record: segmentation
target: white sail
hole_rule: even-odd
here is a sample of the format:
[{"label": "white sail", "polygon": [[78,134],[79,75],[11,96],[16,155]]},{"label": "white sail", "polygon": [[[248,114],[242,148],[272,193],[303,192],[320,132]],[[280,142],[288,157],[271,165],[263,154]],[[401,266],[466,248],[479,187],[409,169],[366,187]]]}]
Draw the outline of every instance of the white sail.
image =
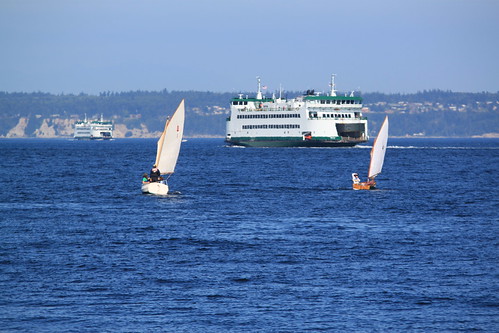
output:
[{"label": "white sail", "polygon": [[169,174],[173,173],[176,165],[182,139],[183,135],[184,123],[185,115],[184,100],[182,100],[172,117],[166,122],[164,131],[158,141],[157,148],[156,164],[162,175],[163,174]]},{"label": "white sail", "polygon": [[371,152],[371,159],[368,176],[369,178],[373,178],[377,176],[381,172],[384,160],[386,150],[387,146],[388,134],[388,117],[386,116],[384,121],[381,127],[377,137],[374,142]]}]

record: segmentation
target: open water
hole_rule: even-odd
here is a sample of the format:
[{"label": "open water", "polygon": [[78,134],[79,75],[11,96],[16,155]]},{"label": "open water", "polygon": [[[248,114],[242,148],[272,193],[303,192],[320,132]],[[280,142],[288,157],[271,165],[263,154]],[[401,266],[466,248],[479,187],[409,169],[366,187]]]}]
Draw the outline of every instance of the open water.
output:
[{"label": "open water", "polygon": [[141,173],[149,170],[155,156],[155,139],[126,139],[104,142],[28,139],[1,139],[0,148],[0,332],[424,332],[499,332],[499,139],[390,139],[383,172],[378,178],[379,191],[352,191],[350,178],[353,171],[366,176],[370,144],[354,148],[324,149],[283,148],[227,148],[221,139],[190,139],[183,144],[176,171],[169,182],[173,195],[161,197],[140,194]]}]

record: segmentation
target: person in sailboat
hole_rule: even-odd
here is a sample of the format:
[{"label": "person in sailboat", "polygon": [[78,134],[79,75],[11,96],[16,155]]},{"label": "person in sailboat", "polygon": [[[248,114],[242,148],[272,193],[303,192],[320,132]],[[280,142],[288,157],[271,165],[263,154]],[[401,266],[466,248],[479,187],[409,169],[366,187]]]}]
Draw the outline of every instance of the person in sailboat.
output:
[{"label": "person in sailboat", "polygon": [[147,173],[144,173],[143,175],[142,182],[143,184],[150,183],[150,181],[149,177]]},{"label": "person in sailboat", "polygon": [[358,184],[360,183],[360,179],[357,173],[353,173],[352,176],[352,180],[354,184]]},{"label": "person in sailboat", "polygon": [[153,165],[153,167],[150,172],[150,181],[153,182],[158,182],[158,181],[162,180],[161,174],[159,169],[158,169],[156,165]]}]

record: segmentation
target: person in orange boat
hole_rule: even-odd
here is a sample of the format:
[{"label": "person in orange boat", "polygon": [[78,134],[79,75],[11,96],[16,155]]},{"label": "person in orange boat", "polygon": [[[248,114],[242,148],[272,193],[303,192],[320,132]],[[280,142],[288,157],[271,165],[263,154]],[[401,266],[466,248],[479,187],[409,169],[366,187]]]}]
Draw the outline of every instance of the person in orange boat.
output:
[{"label": "person in orange boat", "polygon": [[360,183],[360,179],[357,173],[353,173],[352,176],[352,180],[354,184],[358,184]]}]

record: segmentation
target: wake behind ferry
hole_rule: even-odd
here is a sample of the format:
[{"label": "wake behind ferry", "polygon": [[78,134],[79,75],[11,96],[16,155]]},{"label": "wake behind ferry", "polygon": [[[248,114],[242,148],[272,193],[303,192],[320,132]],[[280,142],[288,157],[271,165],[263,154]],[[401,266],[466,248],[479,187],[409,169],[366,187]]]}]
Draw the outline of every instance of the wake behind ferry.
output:
[{"label": "wake behind ferry", "polygon": [[362,116],[362,98],[351,93],[340,97],[335,89],[334,73],[331,77],[331,90],[325,94],[317,93],[313,90],[308,90],[304,95],[289,100],[273,95],[270,99],[262,95],[261,79],[257,77],[257,92],[255,98],[241,95],[231,100],[230,115],[226,123],[226,143],[233,145],[255,147],[340,147],[351,146],[368,141],[367,118]]}]

